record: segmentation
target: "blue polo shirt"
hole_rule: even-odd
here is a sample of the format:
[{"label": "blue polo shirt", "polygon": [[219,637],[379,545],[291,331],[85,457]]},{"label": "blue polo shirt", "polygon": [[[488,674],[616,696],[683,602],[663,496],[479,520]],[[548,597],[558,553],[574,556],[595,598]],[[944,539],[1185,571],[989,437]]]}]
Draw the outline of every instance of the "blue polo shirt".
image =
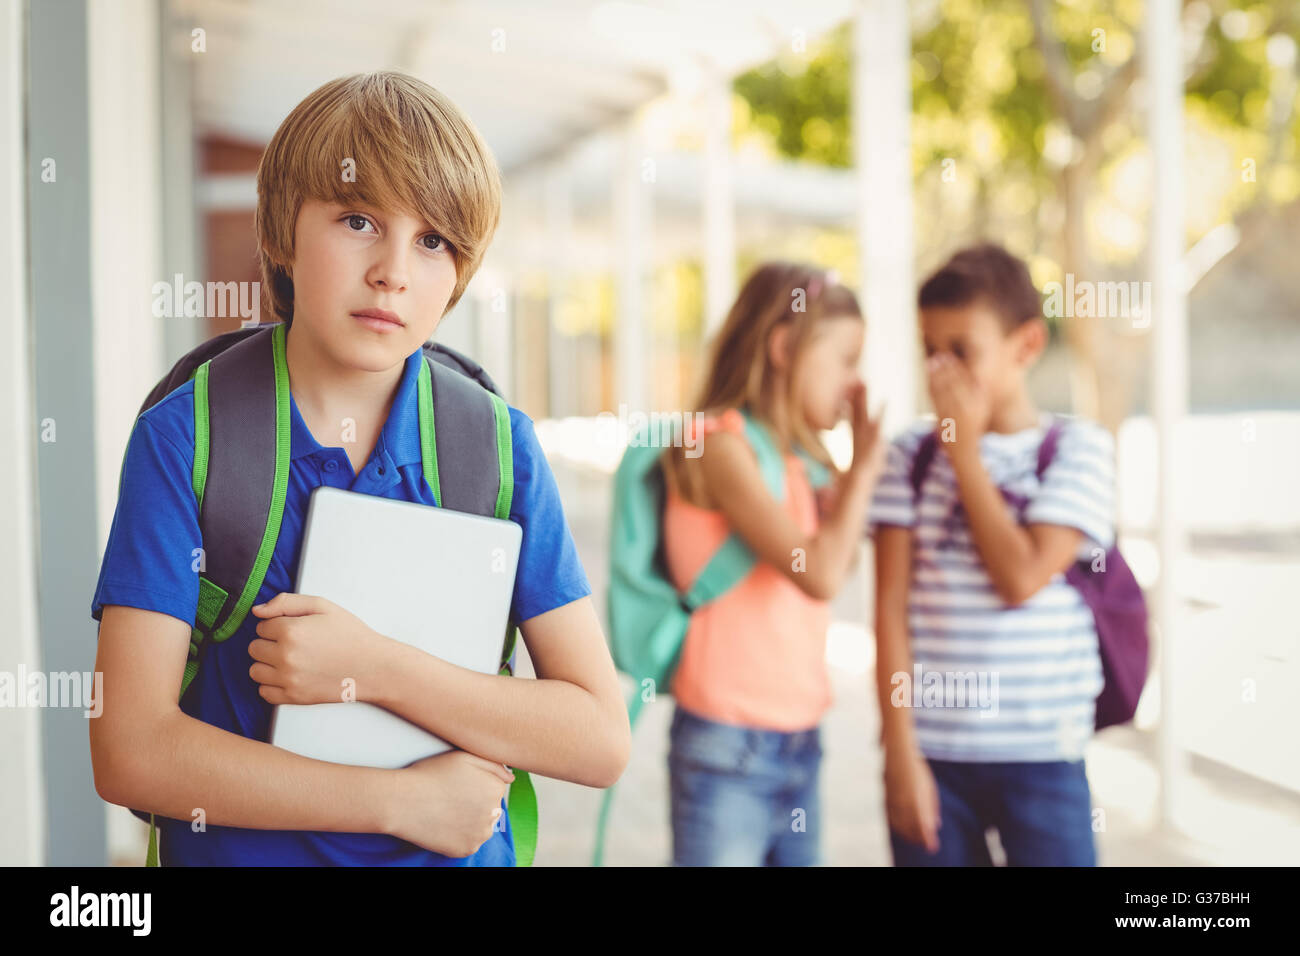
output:
[{"label": "blue polo shirt", "polygon": [[[192,475],[194,449],[193,382],[177,388],[139,417],[127,445],[117,504],[90,613],[98,622],[104,605],[114,604],[162,612],[195,626],[200,577],[192,566],[194,551],[202,546]],[[437,505],[422,472],[417,387],[422,351],[410,354],[392,408],[366,467],[355,475],[344,448],[318,444],[291,399],[291,457],[286,501],[278,540],[255,604],[294,589],[308,503],[312,489],[325,485],[393,499]],[[157,817],[160,830],[160,862],[164,865],[306,865],[509,866],[515,863],[513,837],[502,800],[504,827],[469,858],[448,858],[388,834],[266,830],[207,825],[205,832],[193,832],[190,822]],[[527,415],[510,407],[515,484],[510,516],[523,530],[510,619],[519,623],[592,593],[565,518],[556,483]],[[181,704],[185,714],[256,740],[267,741],[273,706],[262,698],[248,671],[253,661],[247,651],[259,619],[250,613],[237,631],[223,643],[206,642],[198,671]]]}]

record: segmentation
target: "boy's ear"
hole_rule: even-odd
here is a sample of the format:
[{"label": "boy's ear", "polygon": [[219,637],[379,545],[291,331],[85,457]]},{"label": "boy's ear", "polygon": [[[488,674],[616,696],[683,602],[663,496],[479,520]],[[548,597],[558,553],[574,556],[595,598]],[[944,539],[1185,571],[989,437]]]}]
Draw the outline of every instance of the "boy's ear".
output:
[{"label": "boy's ear", "polygon": [[1017,362],[1024,367],[1031,364],[1042,354],[1049,340],[1049,334],[1045,321],[1041,318],[1035,318],[1020,324],[1013,333],[1014,339],[1014,354]]}]

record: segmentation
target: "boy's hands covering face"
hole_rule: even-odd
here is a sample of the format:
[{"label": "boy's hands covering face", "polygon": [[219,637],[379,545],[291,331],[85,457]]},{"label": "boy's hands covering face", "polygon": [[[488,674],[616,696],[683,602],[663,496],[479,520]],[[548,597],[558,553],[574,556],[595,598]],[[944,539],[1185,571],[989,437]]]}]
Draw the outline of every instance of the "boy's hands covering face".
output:
[{"label": "boy's hands covering face", "polygon": [[955,442],[940,442],[948,452],[954,448],[973,449],[977,447],[978,439],[987,430],[992,410],[991,398],[962,363],[946,352],[938,352],[926,360],[929,391],[941,429],[946,419],[952,419],[955,429]]},{"label": "boy's hands covering face", "polygon": [[322,597],[283,592],[265,604],[254,606],[251,611],[261,619],[256,628],[257,638],[250,642],[248,650],[254,661],[249,670],[250,677],[260,684],[259,694],[271,704],[306,704],[340,702],[345,699],[345,680],[352,679],[350,699],[363,700],[367,689],[362,669],[377,659],[384,638],[351,613]]}]

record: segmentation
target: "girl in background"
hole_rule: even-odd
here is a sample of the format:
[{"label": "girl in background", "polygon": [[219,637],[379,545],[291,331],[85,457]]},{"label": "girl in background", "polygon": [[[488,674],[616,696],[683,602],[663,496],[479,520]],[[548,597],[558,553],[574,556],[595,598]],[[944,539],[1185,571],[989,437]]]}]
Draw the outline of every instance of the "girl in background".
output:
[{"label": "girl in background", "polygon": [[[879,418],[868,418],[865,385],[857,375],[866,326],[854,294],[818,269],[799,264],[769,261],[749,276],[715,340],[701,391],[694,405],[702,433],[665,452],[666,497],[663,532],[666,566],[675,586],[684,593],[723,542],[735,532],[758,558],[753,570],[732,589],[694,612],[671,687],[675,702],[669,759],[674,864],[679,865],[815,865],[821,862],[819,801],[820,723],[833,698],[824,658],[830,602],[851,570],[884,451]],[[780,501],[769,490],[746,434],[746,415],[762,429],[785,461],[784,486]],[[833,427],[847,412],[853,425],[853,462],[843,474],[836,470],[818,433]],[[820,493],[813,492],[818,478],[829,479]]]}]

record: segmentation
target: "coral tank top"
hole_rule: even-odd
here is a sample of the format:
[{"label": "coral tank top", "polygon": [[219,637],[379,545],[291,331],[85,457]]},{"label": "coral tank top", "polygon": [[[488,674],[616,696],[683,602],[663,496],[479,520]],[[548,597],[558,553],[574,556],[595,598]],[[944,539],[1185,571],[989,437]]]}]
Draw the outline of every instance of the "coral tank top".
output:
[{"label": "coral tank top", "polygon": [[[721,723],[788,732],[807,730],[817,725],[833,700],[824,654],[830,616],[829,603],[809,597],[772,565],[760,561],[735,588],[693,613],[671,691],[681,707]],[[722,511],[699,508],[670,490],[666,499],[663,523],[665,558],[672,583],[684,593],[731,532]],[[805,533],[814,533],[819,525],[816,501],[802,461],[796,455],[786,455],[784,509]],[[703,435],[694,438],[706,444],[709,432],[721,430],[744,435],[744,418],[734,409],[703,421]]]}]

